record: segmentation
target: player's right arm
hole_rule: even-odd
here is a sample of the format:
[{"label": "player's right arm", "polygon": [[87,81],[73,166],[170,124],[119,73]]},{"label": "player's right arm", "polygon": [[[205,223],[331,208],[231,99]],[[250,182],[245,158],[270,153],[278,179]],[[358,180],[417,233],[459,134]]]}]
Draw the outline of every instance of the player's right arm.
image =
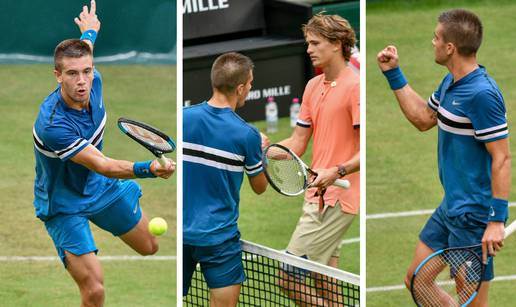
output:
[{"label": "player's right arm", "polygon": [[[112,159],[106,156],[94,146],[90,144],[83,149],[71,158],[72,161],[100,174],[110,178],[129,179],[136,178],[134,171],[134,163],[129,161]],[[150,171],[156,176],[166,179],[170,177],[175,170],[175,162],[167,158],[168,162],[166,166],[163,168],[157,160],[153,160],[150,166]]]},{"label": "player's right arm", "polygon": [[294,129],[292,135],[288,138],[278,143],[292,150],[297,156],[301,157],[305,152],[312,134],[313,130],[312,126],[308,127],[304,127],[297,125]]},{"label": "player's right arm", "polygon": [[388,46],[378,53],[377,58],[378,64],[381,70],[385,74],[398,101],[401,109],[405,116],[418,130],[423,131],[429,130],[437,124],[437,113],[428,106],[426,100],[424,99],[404,81],[404,78],[399,70],[399,60],[396,47],[392,46]]}]

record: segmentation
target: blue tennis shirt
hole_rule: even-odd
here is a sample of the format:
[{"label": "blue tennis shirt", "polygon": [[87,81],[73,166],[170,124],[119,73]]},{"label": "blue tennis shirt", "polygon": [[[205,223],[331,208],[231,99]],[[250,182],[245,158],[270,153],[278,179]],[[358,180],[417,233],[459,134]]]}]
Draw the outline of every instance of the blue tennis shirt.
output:
[{"label": "blue tennis shirt", "polygon": [[119,183],[117,179],[110,179],[69,160],[89,144],[102,151],[104,129],[106,121],[106,114],[102,97],[102,80],[100,75],[95,69],[90,98],[90,110],[79,111],[68,107],[61,96],[61,86],[57,87],[43,102],[33,128],[34,147],[36,166],[36,175],[34,187],[34,204],[36,212],[36,216],[45,221],[59,214],[70,214],[95,212],[103,208],[120,194]]},{"label": "blue tennis shirt", "polygon": [[454,83],[452,74],[448,74],[428,101],[428,106],[436,112],[438,117],[438,153],[439,175],[445,193],[442,205],[448,216],[453,217],[469,212],[477,213],[487,221],[491,196],[491,168],[492,158],[486,148],[485,143],[508,137],[508,132],[504,100],[496,83],[487,73],[484,67],[480,67]]},{"label": "blue tennis shirt", "polygon": [[183,242],[188,245],[209,246],[220,244],[238,235],[237,221],[239,214],[239,195],[244,172],[249,176],[255,176],[263,171],[261,159],[261,137],[257,129],[248,124],[242,119],[230,108],[217,108],[211,106],[206,102],[189,107],[183,109],[183,115]]}]

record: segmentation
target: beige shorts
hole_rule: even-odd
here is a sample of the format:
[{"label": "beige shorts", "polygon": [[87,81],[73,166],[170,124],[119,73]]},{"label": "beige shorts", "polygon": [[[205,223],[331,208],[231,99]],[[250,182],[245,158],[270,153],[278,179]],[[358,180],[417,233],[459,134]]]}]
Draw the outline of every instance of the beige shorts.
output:
[{"label": "beige shorts", "polygon": [[340,244],[344,235],[354,219],[355,215],[342,212],[340,204],[337,202],[334,207],[326,206],[321,214],[319,208],[318,204],[305,202],[303,205],[303,213],[299,220],[295,230],[291,238],[287,248],[288,252],[297,256],[306,256],[311,260],[324,264],[328,264],[331,257],[339,257],[340,253]]}]

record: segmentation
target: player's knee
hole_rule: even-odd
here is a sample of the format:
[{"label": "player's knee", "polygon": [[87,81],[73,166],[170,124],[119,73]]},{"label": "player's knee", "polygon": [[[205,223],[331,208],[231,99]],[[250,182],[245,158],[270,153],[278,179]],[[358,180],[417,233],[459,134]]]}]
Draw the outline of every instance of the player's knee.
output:
[{"label": "player's knee", "polygon": [[410,289],[411,280],[412,274],[409,272],[407,272],[406,276],[405,274],[404,282],[407,289]]},{"label": "player's knee", "polygon": [[85,289],[84,294],[85,305],[88,306],[101,306],[104,299],[105,292],[104,291],[104,286],[102,282],[96,282],[91,284]]},{"label": "player's knee", "polygon": [[151,238],[144,247],[138,251],[140,254],[144,256],[153,255],[157,253],[159,249],[159,244],[156,238]]},{"label": "player's knee", "polygon": [[291,286],[291,282],[290,282],[287,274],[281,271],[278,279],[277,284],[279,287],[281,291],[287,291],[289,290]]}]

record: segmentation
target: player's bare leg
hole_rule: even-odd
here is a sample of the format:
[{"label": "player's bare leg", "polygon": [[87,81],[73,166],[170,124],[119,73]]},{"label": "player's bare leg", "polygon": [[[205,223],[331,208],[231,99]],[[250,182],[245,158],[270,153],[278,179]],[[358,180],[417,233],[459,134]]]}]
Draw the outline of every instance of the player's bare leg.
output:
[{"label": "player's bare leg", "polygon": [[94,252],[78,256],[72,254],[65,250],[67,269],[68,271],[77,284],[79,288],[81,296],[81,307],[103,307],[105,294],[104,295],[103,274],[102,269],[99,261]]},{"label": "player's bare leg", "polygon": [[122,240],[135,251],[142,255],[153,255],[158,251],[159,247],[158,240],[149,232],[148,227],[149,221],[145,214],[142,211],[142,216],[140,220],[136,226],[128,232],[120,236],[121,241]]},{"label": "player's bare leg", "polygon": [[[326,276],[327,280],[323,279],[323,274],[320,278],[316,278],[316,280],[320,280],[319,285],[320,283],[321,294],[324,299],[329,301],[325,303],[325,306],[343,306],[343,296],[341,292],[341,288],[338,285],[336,279]],[[328,262],[328,266],[335,268],[339,267],[338,266],[339,257],[332,256]]]},{"label": "player's bare leg", "polygon": [[[415,271],[422,261],[423,261],[434,252],[434,251],[423,242],[419,241],[416,247],[415,251],[414,256],[408,270],[404,280],[406,286],[410,291],[411,280],[413,275]],[[454,300],[445,292],[440,288],[436,286],[434,287],[431,286],[437,276],[444,268],[444,266],[441,268],[436,268],[434,275],[428,275],[430,276],[426,282],[428,286],[427,288],[430,292],[432,288],[439,294],[435,295],[440,297],[440,301],[442,306],[455,306]],[[428,303],[431,304],[431,302]]]},{"label": "player's bare leg", "polygon": [[473,301],[467,306],[474,307],[487,307],[489,306],[488,297],[490,282],[482,282],[481,286],[477,295]]},{"label": "player's bare leg", "polygon": [[318,294],[317,290],[305,284],[305,281],[290,275],[280,269],[279,275],[279,279],[278,283],[280,290],[284,293],[299,306],[326,306],[324,301]]},{"label": "player's bare leg", "polygon": [[233,285],[221,288],[210,289],[210,307],[231,307],[237,305],[240,292],[241,284],[236,284],[238,285]]}]

